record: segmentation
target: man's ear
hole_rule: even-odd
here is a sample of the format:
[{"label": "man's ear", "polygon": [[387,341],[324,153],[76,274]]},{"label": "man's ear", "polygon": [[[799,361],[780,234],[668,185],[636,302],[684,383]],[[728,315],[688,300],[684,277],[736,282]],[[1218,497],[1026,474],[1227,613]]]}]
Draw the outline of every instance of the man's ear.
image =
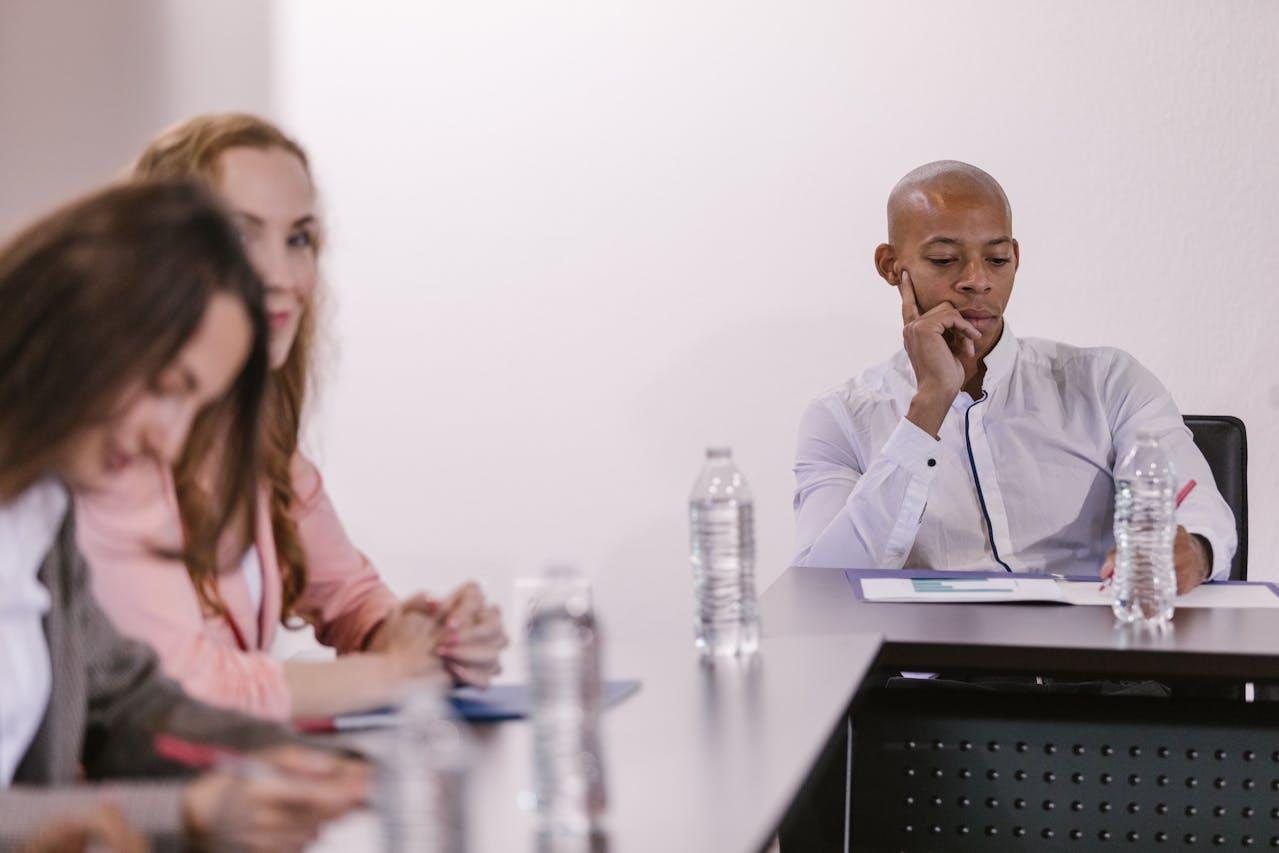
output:
[{"label": "man's ear", "polygon": [[900,282],[900,274],[896,249],[890,243],[884,243],[877,246],[874,255],[874,262],[877,273],[890,285],[896,287]]},{"label": "man's ear", "polygon": [[1019,242],[1014,238],[1011,242],[1014,256],[1014,271],[1016,271],[1020,264]]}]

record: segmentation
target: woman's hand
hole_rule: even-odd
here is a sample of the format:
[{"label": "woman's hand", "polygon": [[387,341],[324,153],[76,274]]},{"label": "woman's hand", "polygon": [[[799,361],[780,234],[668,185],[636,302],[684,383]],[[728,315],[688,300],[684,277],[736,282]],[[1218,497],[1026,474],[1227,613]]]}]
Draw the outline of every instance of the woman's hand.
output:
[{"label": "woman's hand", "polygon": [[440,640],[442,631],[436,612],[436,604],[424,594],[417,594],[400,603],[381,625],[367,644],[365,651],[387,655],[394,663],[396,671],[402,678],[444,678],[443,663],[436,650]]},{"label": "woman's hand", "polygon": [[61,817],[43,827],[20,848],[25,853],[80,853],[87,850],[106,851],[113,853],[146,853],[151,849],[145,838],[130,826],[117,808],[109,803],[103,803],[86,811]]},{"label": "woman's hand", "polygon": [[442,634],[437,649],[446,669],[459,683],[486,688],[501,670],[499,659],[501,651],[510,643],[502,625],[500,609],[495,605],[488,604],[478,586],[472,581],[460,587],[445,599],[436,603],[438,619],[442,627]]},{"label": "woman's hand", "polygon": [[500,608],[487,603],[477,583],[467,582],[442,600],[419,593],[404,600],[379,628],[366,647],[366,651],[402,655],[407,666],[415,659],[425,675],[439,671],[440,665],[457,683],[486,687],[501,670],[499,655],[509,642],[502,625]]},{"label": "woman's hand", "polygon": [[253,758],[270,768],[264,773],[247,777],[221,772],[206,773],[188,785],[183,795],[183,817],[189,843],[198,849],[229,849],[267,853],[301,851],[318,836],[321,825],[368,802],[370,777],[367,765],[303,747],[278,747],[253,754]]}]

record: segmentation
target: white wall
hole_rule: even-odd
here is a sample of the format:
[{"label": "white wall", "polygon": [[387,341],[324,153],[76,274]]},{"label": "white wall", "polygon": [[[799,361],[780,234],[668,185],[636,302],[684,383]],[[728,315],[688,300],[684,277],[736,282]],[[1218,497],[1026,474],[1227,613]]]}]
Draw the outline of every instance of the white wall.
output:
[{"label": "white wall", "polygon": [[304,0],[279,6],[276,78],[282,119],[311,147],[333,229],[328,265],[341,347],[318,421],[318,452],[349,528],[399,589],[484,577],[496,597],[552,559],[572,559],[625,591],[606,616],[616,623],[684,626],[689,616],[685,502],[705,444],[730,441],[756,492],[761,586],[784,570],[792,551],[790,467],[797,416],[807,399],[900,346],[896,294],[873,276],[870,253],[884,235],[882,204],[893,181],[916,164],[946,156],[972,161],[997,175],[1011,196],[1024,258],[1009,316],[1020,334],[1126,347],[1164,378],[1185,412],[1236,413],[1249,424],[1253,575],[1279,578],[1279,472],[1272,454],[1279,436],[1279,348],[1270,318],[1279,307],[1276,222],[1279,5],[1265,2],[875,3],[609,2],[366,4]]},{"label": "white wall", "polygon": [[1278,6],[1272,2],[877,3],[585,2],[355,3],[164,0],[2,0],[0,25],[0,234],[62,197],[107,179],[160,126],[194,112],[235,107],[276,113],[312,149],[332,223],[333,358],[314,440],[347,525],[398,588],[442,587],[475,575],[505,602],[513,579],[563,558],[610,577],[616,600],[603,603],[613,624],[685,627],[689,616],[684,503],[706,443],[731,442],[757,493],[761,581],[768,583],[791,556],[790,466],[796,416],[809,398],[898,346],[896,295],[873,276],[869,254],[883,235],[882,200],[897,176],[925,160],[957,156],[999,176],[1013,200],[1024,262],[1010,315],[1019,333],[1128,347],[1167,381],[1185,411],[1237,413],[1250,425],[1254,576],[1279,579],[1277,424],[1279,347],[1266,319],[1278,309],[1279,240],[1273,230],[1279,184]]},{"label": "white wall", "polygon": [[0,189],[0,239],[58,203],[117,178],[159,128],[201,111],[231,109],[270,112],[272,89],[270,78],[271,10],[256,0],[220,0],[216,5],[193,0],[113,0],[109,4],[79,0],[0,0]]}]

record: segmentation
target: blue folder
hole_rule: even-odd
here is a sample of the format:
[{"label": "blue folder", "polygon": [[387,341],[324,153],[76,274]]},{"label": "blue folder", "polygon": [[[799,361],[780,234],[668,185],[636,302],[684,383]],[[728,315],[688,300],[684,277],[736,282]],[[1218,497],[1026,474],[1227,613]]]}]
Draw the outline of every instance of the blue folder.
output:
[{"label": "blue folder", "polygon": [[[457,714],[470,722],[495,721],[525,718],[529,712],[529,688],[523,684],[501,684],[483,690],[471,687],[458,688],[451,691],[450,700]],[[639,686],[639,680],[617,680],[605,682],[602,703],[605,708],[611,707],[637,690]]]},{"label": "blue folder", "polygon": [[[529,688],[523,684],[502,684],[483,689],[472,687],[454,688],[448,696],[455,713],[461,718],[473,722],[491,722],[525,718],[529,713]],[[303,727],[306,731],[351,731],[389,727],[396,722],[397,708],[382,708],[368,711],[338,716],[317,726]],[[608,709],[639,689],[640,681],[631,679],[609,681],[604,684],[602,703]]]}]

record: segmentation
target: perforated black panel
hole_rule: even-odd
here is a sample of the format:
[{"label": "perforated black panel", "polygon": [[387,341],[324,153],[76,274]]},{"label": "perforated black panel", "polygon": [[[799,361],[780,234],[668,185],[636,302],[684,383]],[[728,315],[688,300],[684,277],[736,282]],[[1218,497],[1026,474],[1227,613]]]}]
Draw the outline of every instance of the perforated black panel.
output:
[{"label": "perforated black panel", "polygon": [[854,776],[854,848],[862,850],[1191,849],[1279,848],[1279,730],[1258,714],[1216,703],[1197,703],[1189,707],[1166,701],[1095,697],[958,696],[945,691],[885,691],[867,701],[855,719]]}]

